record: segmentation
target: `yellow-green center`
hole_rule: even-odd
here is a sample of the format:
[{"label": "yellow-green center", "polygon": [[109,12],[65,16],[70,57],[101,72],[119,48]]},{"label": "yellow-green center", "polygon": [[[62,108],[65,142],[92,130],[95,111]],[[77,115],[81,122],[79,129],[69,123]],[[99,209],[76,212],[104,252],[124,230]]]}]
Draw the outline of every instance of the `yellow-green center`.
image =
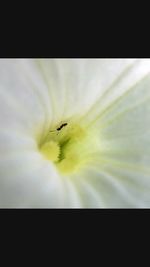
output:
[{"label": "yellow-green center", "polygon": [[66,174],[74,172],[78,170],[79,168],[87,163],[90,157],[91,151],[95,151],[99,148],[99,144],[96,140],[94,135],[93,137],[93,132],[78,124],[72,123],[64,123],[64,127],[62,123],[61,125],[53,130],[49,132],[46,138],[40,148],[41,151],[46,158],[54,163],[58,169],[62,174]]}]

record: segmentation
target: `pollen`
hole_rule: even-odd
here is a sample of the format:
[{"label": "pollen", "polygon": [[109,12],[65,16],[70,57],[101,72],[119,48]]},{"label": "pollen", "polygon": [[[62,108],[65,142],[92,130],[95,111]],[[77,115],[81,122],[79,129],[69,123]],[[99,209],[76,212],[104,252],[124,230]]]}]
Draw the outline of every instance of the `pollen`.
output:
[{"label": "pollen", "polygon": [[41,151],[42,153],[46,158],[47,159],[53,162],[57,162],[59,158],[60,152],[60,148],[58,143],[52,140],[48,142],[47,142],[41,147]]},{"label": "pollen", "polygon": [[[77,124],[73,123],[66,123],[67,127],[59,127],[59,132],[57,126],[53,129],[57,129],[49,132],[46,138],[43,142],[40,148],[41,152],[45,158],[53,163],[57,169],[61,174],[65,175],[73,173],[77,171],[82,167],[86,165],[88,161],[90,153],[98,149],[98,144],[95,137],[91,133],[90,129],[87,128],[82,125]],[[65,124],[60,124],[63,125]]]}]

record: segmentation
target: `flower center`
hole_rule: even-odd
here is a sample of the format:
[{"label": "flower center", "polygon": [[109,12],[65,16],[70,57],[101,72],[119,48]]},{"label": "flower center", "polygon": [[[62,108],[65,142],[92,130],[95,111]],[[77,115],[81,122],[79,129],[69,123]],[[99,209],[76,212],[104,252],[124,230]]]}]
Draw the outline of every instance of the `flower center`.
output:
[{"label": "flower center", "polygon": [[93,137],[94,132],[89,130],[85,127],[78,124],[65,122],[59,125],[61,126],[55,128],[55,130],[50,131],[47,136],[40,148],[41,152],[46,158],[54,163],[57,168],[62,174],[66,174],[71,173],[77,171],[80,167],[84,165],[90,160],[92,153],[98,150],[99,145],[99,141],[95,137],[95,133]]}]

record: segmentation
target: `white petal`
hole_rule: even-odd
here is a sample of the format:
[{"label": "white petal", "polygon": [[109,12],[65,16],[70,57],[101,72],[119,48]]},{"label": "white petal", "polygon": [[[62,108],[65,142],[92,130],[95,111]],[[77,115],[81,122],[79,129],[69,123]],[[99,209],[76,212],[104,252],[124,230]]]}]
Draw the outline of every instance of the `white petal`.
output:
[{"label": "white petal", "polygon": [[27,152],[19,153],[7,156],[0,160],[0,207],[54,207],[61,206],[63,193],[63,189],[62,184],[60,177],[53,166],[49,162],[44,160],[38,152],[31,151]]},{"label": "white petal", "polygon": [[[120,60],[123,62],[124,68],[117,69],[117,64],[118,60],[114,60],[112,63],[112,69],[114,68],[118,73],[118,75],[114,76],[110,83],[106,86],[101,89],[100,87],[99,90],[99,95],[98,95],[96,100],[92,106],[86,114],[85,112],[83,119],[86,118],[86,122],[89,121],[93,121],[92,122],[97,120],[111,108],[120,98],[125,97],[128,93],[128,92],[132,91],[132,88],[138,86],[138,82],[139,83],[143,81],[143,83],[145,79],[150,73],[150,60],[146,59],[144,60],[135,60],[131,63],[130,61],[126,60]],[[109,69],[106,69],[104,76],[107,77],[107,73],[109,73]],[[135,91],[135,101],[140,99],[140,98],[139,94],[137,100],[136,98],[137,95]],[[142,98],[145,94],[141,92]],[[109,75],[108,77],[108,82],[109,80]]]},{"label": "white petal", "polygon": [[149,137],[150,131],[150,92],[149,88],[150,84],[150,75],[140,82],[135,86],[125,95],[125,94],[104,113],[102,115],[98,122],[99,126],[97,126],[99,130],[100,134],[101,144],[101,154],[104,157],[116,159],[120,162],[124,162],[136,165],[150,169],[149,165],[150,159],[150,141]]},{"label": "white petal", "polygon": [[[121,168],[118,170],[115,166],[111,166],[109,162],[107,164],[101,161],[99,168],[98,167],[89,168],[86,173],[80,176],[80,181],[78,178],[78,185],[84,181],[85,185],[81,192],[81,196],[85,195],[85,198],[83,200],[83,207],[88,207],[111,208],[124,208],[143,207],[147,207],[150,205],[149,192],[150,186],[146,187],[146,182],[140,182],[141,177],[139,173],[131,172],[126,169],[125,168],[123,173]],[[87,192],[87,185],[92,189],[88,195]],[[144,180],[148,179],[149,177],[145,175]],[[93,191],[93,194],[90,193]],[[89,202],[90,199],[90,204]]]},{"label": "white petal", "polygon": [[[7,207],[132,207],[145,207],[150,206],[149,187],[150,176],[149,171],[150,154],[149,129],[150,118],[149,99],[149,89],[150,81],[149,77],[150,65],[150,60],[123,59],[99,60],[82,59],[64,60],[4,60],[0,59],[0,121],[1,125],[0,134],[0,207]],[[81,115],[87,124],[95,121],[100,133],[101,149],[95,165],[87,170],[80,173],[73,177],[60,177],[54,167],[40,155],[37,146],[37,141],[49,128],[54,122]],[[75,179],[71,181],[64,179]]]},{"label": "white petal", "polygon": [[97,97],[101,97],[101,96],[109,86],[111,86],[118,76],[125,72],[129,71],[129,70],[136,60],[134,59],[126,59],[116,60],[110,59],[106,60],[100,59],[95,60],[91,59],[64,59],[60,60],[54,59],[56,60],[43,60],[37,61],[40,67],[41,72],[50,89],[51,95],[52,100],[53,98],[53,107],[56,114],[59,113],[62,118],[66,118],[72,116],[80,116],[86,112],[93,105],[97,99]]},{"label": "white petal", "polygon": [[[50,109],[51,108],[50,101],[44,83],[41,82],[39,74],[38,76],[37,74],[35,79],[34,74],[34,68],[32,68],[32,80],[28,76],[33,61],[13,60],[2,60],[1,58],[0,63],[0,110],[1,108],[0,117],[1,128],[5,130],[17,132],[34,136],[36,132],[41,132],[46,129],[44,127],[49,127],[52,116]],[[28,63],[27,73],[25,66]],[[37,80],[35,85],[34,80]]]},{"label": "white petal", "polygon": [[[100,196],[104,200],[104,204],[98,206],[106,207],[150,207],[150,126],[150,77],[148,65],[147,66],[147,71],[143,73],[144,77],[137,80],[137,82],[134,81],[133,86],[129,87],[124,87],[124,93],[120,96],[118,87],[118,97],[100,113],[95,122],[99,131],[101,146],[101,150],[98,155],[95,155],[95,162],[93,161],[93,166],[88,168],[88,173],[83,173],[81,179],[83,179],[92,186],[92,187]],[[106,97],[104,102],[100,103],[108,103],[107,100],[112,99],[113,93],[117,88],[113,88]],[[88,197],[84,204],[88,203]],[[142,61],[139,65],[143,65]]]}]

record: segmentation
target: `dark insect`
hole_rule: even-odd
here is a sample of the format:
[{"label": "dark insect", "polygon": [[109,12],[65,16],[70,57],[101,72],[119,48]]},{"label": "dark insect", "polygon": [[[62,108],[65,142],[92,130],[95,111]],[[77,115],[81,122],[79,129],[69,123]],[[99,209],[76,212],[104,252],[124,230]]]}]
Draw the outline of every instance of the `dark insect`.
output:
[{"label": "dark insect", "polygon": [[[61,126],[56,129],[58,131],[59,131],[64,127],[68,125],[68,123],[63,123]],[[51,132],[55,132],[55,130],[54,131],[49,131]]]},{"label": "dark insect", "polygon": [[64,127],[68,125],[68,123],[64,123],[59,127],[58,126],[57,131],[59,131]]}]

